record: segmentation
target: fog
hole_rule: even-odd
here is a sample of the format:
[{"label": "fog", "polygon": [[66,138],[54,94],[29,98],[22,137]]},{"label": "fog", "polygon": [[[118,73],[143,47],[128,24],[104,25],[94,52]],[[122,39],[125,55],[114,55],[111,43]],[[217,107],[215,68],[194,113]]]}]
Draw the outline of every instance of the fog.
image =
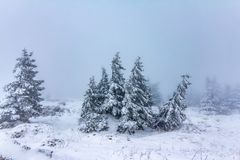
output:
[{"label": "fog", "polygon": [[[240,66],[240,0],[207,0],[195,1],[187,0],[183,1],[165,0],[141,0],[131,1],[123,0],[119,1],[115,0],[88,0],[84,1],[70,0],[0,0],[0,88],[14,79],[12,73],[17,57],[21,56],[21,49],[26,48],[30,51],[34,51],[34,56],[39,67],[39,78],[44,79],[46,88],[44,96],[56,99],[81,98],[86,89],[90,76],[94,75],[99,79],[101,72],[101,67],[106,67],[109,73],[111,61],[115,53],[119,51],[126,70],[125,75],[127,77],[137,56],[141,56],[145,66],[145,75],[154,83],[159,83],[162,94],[166,96],[172,93],[180,79],[181,74],[189,73],[192,77],[192,92],[202,91],[204,87],[204,81],[207,76],[216,77],[220,83],[233,85],[240,84],[240,75],[238,70]],[[1,90],[0,96],[4,95]]]}]

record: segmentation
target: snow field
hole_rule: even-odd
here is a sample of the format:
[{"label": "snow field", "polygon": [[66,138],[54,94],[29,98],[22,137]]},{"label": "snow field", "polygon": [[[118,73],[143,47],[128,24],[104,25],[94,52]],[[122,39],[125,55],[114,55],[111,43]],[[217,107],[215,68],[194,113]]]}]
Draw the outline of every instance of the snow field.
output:
[{"label": "snow field", "polygon": [[[11,129],[0,130],[0,155],[10,157],[15,160],[43,160],[47,159],[60,160],[144,160],[240,160],[240,115],[238,114],[223,116],[209,116],[200,114],[196,108],[188,108],[187,113],[188,118],[181,130],[170,132],[163,132],[150,130],[137,132],[135,135],[120,134],[116,133],[115,128],[117,121],[110,118],[109,122],[110,126],[109,131],[98,133],[85,134],[79,131],[78,121],[80,114],[80,110],[81,102],[77,101],[69,101],[64,107],[69,110],[61,116],[47,117],[40,117],[32,120],[32,124],[23,124]],[[53,152],[51,158],[45,154],[39,152],[39,149],[45,150]],[[44,102],[44,105],[55,105],[59,102]],[[24,133],[17,138],[11,137],[16,133]],[[23,146],[32,148],[29,150],[23,149]],[[54,146],[50,146],[48,142],[54,143]]]}]

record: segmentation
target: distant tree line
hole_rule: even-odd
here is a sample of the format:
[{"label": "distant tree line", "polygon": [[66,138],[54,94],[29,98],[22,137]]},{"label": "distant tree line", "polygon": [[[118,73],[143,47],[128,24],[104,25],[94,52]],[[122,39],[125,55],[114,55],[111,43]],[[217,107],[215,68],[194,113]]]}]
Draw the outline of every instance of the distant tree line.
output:
[{"label": "distant tree line", "polygon": [[219,84],[215,78],[207,78],[206,81],[206,87],[205,92],[203,95],[200,103],[201,111],[202,112],[206,114],[229,114],[236,111],[239,112],[240,110],[240,87],[230,88],[232,87],[228,86],[223,87]]}]

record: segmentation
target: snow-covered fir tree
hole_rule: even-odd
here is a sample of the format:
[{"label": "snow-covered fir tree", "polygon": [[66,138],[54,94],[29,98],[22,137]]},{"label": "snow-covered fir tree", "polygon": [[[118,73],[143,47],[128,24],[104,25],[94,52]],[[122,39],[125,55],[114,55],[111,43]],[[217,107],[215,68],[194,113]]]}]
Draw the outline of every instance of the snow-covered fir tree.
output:
[{"label": "snow-covered fir tree", "polygon": [[118,131],[122,133],[127,132],[131,134],[136,130],[143,129],[150,124],[151,115],[151,108],[152,102],[150,88],[146,79],[143,74],[143,64],[141,61],[140,56],[136,61],[133,69],[132,69],[129,81],[126,84],[126,89],[125,104],[122,109],[122,115],[121,122],[118,128]]},{"label": "snow-covered fir tree", "polygon": [[[122,112],[122,116],[120,120],[120,124],[118,126],[117,130],[119,133],[123,133],[134,134],[137,130],[141,129],[139,127],[140,125],[142,130],[144,123],[145,125],[145,120],[144,120],[140,117],[140,113],[136,111],[139,109],[140,111],[139,106],[138,106],[132,102],[129,92],[127,90],[126,96],[124,102],[125,104],[121,111]],[[127,87],[127,84],[126,85]]]},{"label": "snow-covered fir tree", "polygon": [[234,88],[229,87],[231,86],[226,86],[221,99],[223,100],[221,102],[223,107],[222,108],[222,112],[225,113],[229,113],[240,110],[240,87],[238,86]]},{"label": "snow-covered fir tree", "polygon": [[131,74],[128,83],[129,87],[129,91],[131,95],[132,102],[138,105],[139,106],[150,107],[152,104],[152,95],[150,87],[147,85],[149,84],[144,75],[143,76],[144,67],[143,69],[143,64],[140,57],[138,57],[131,72]]},{"label": "snow-covered fir tree", "polygon": [[232,110],[236,110],[240,111],[240,86],[238,86],[232,90],[231,99],[233,105]]},{"label": "snow-covered fir tree", "polygon": [[122,71],[126,69],[122,66],[122,63],[118,52],[113,59],[111,68],[112,70],[112,76],[110,82],[110,87],[109,91],[108,96],[103,106],[104,109],[106,113],[112,114],[114,117],[119,118],[121,117],[121,110],[123,106],[123,102],[125,95],[125,88],[124,90],[125,79],[124,79]]},{"label": "snow-covered fir tree", "polygon": [[108,75],[105,68],[102,68],[102,76],[100,81],[97,86],[98,98],[98,102],[99,100],[100,105],[103,105],[105,101],[107,98],[107,96],[109,92],[110,85]]},{"label": "snow-covered fir tree", "polygon": [[88,87],[89,87],[85,94],[84,103],[83,101],[82,110],[81,117],[83,117],[87,114],[91,112],[97,112],[98,114],[99,110],[99,104],[97,92],[97,88],[96,84],[95,79],[94,77],[91,77],[89,82]]},{"label": "snow-covered fir tree", "polygon": [[217,83],[216,79],[212,79],[208,78],[206,80],[206,89],[205,94],[204,94],[200,104],[201,110],[203,112],[207,114],[217,114],[221,112],[222,112],[221,93],[220,85]]},{"label": "snow-covered fir tree", "polygon": [[33,54],[32,52],[28,52],[24,49],[21,57],[17,59],[17,63],[15,67],[13,72],[15,75],[15,81],[5,86],[5,91],[7,92],[7,96],[6,103],[3,107],[3,108],[8,110],[6,114],[11,115],[11,120],[16,121],[14,120],[18,120],[24,122],[28,122],[30,117],[38,116],[41,115],[42,107],[43,106],[39,103],[44,100],[41,96],[41,92],[45,89],[42,85],[44,81],[42,80],[36,80],[36,77],[38,73],[37,69],[37,65],[35,64],[35,60],[32,58]]},{"label": "snow-covered fir tree", "polygon": [[106,117],[102,114],[101,113],[101,105],[99,102],[98,97],[98,93],[96,83],[94,77],[92,77],[91,79],[90,77],[89,88],[86,92],[84,101],[82,106],[82,110],[81,117],[79,121],[80,125],[80,130],[87,133],[97,131],[97,132],[102,131],[108,129],[108,125]]},{"label": "snow-covered fir tree", "polygon": [[185,110],[187,106],[185,102],[186,91],[191,84],[189,81],[189,75],[182,75],[182,82],[178,85],[177,90],[178,91],[174,92],[173,97],[161,108],[160,113],[156,118],[158,118],[157,119],[153,125],[153,127],[165,130],[166,131],[174,130],[179,128],[186,119],[186,116],[183,111]]},{"label": "snow-covered fir tree", "polygon": [[234,95],[234,91],[231,87],[227,85],[226,87],[225,85],[223,92],[221,96],[221,102],[220,102],[222,107],[221,108],[223,115],[224,113],[226,114],[230,113],[235,107],[234,100],[235,102],[234,97],[235,97]]}]

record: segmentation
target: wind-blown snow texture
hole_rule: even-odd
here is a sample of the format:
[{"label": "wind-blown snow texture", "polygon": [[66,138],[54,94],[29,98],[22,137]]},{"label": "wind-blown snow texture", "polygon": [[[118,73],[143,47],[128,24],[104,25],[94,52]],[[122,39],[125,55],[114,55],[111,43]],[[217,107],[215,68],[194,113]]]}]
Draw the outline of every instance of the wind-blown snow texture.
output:
[{"label": "wind-blown snow texture", "polygon": [[[110,118],[110,130],[106,132],[88,134],[82,133],[78,130],[79,126],[78,121],[81,110],[78,106],[81,106],[81,102],[75,101],[70,101],[64,106],[67,110],[62,116],[46,117],[40,117],[35,119],[31,119],[32,124],[23,124],[11,129],[0,130],[0,155],[11,158],[15,160],[46,160],[50,159],[57,160],[203,160],[236,160],[240,159],[240,115],[214,116],[201,115],[196,109],[190,107],[187,111],[188,118],[180,130],[172,132],[142,131],[136,133],[135,135],[119,134],[115,132],[117,124],[116,120]],[[59,102],[44,102],[44,105],[55,105]]]}]

